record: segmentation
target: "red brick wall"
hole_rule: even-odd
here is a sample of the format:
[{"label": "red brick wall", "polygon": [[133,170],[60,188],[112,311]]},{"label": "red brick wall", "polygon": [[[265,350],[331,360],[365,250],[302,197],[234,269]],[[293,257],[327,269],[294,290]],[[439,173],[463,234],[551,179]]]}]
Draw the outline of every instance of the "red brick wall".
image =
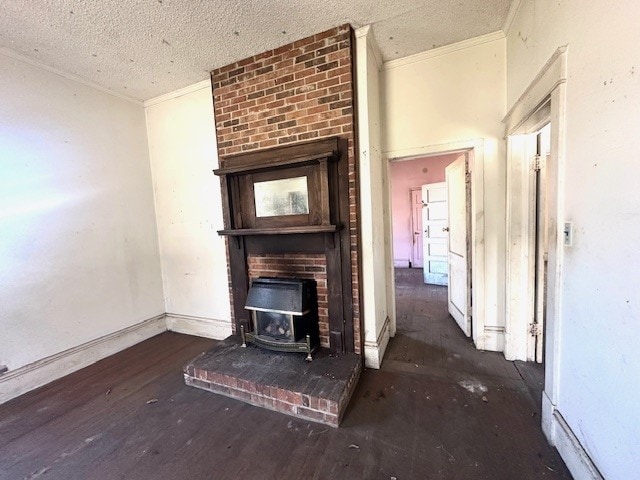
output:
[{"label": "red brick wall", "polygon": [[267,255],[249,255],[247,262],[250,282],[261,276],[272,277],[293,277],[309,279],[313,279],[317,281],[318,308],[321,346],[329,348],[328,294],[327,289],[326,260],[324,254],[291,254],[281,255],[269,254]]},{"label": "red brick wall", "polygon": [[333,29],[215,70],[212,77],[218,152],[224,167],[224,156],[339,135],[348,141],[351,264],[353,273],[352,290],[355,352],[360,353],[360,332],[358,246],[357,172],[354,142],[355,136],[353,66],[351,29],[348,24]]}]

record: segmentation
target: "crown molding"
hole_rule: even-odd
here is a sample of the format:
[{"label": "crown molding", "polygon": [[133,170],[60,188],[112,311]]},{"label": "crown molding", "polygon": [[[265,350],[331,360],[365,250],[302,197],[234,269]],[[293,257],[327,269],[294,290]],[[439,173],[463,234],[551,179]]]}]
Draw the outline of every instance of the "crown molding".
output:
[{"label": "crown molding", "polygon": [[54,74],[107,94],[135,104],[141,106],[143,105],[143,102],[127,95],[119,93],[90,81],[84,78],[45,64],[39,61],[21,54],[5,47],[0,47],[0,55],[2,55],[27,64]]},{"label": "crown molding", "polygon": [[171,92],[152,98],[143,102],[145,108],[177,98],[188,94],[197,91],[201,90],[206,88],[211,89],[211,81],[209,77],[207,79]]},{"label": "crown molding", "polygon": [[436,57],[452,53],[461,50],[474,47],[480,45],[490,42],[500,40],[505,38],[504,31],[501,30],[466,40],[429,50],[416,54],[398,59],[389,61],[383,64],[383,69],[387,70],[427,60]]}]

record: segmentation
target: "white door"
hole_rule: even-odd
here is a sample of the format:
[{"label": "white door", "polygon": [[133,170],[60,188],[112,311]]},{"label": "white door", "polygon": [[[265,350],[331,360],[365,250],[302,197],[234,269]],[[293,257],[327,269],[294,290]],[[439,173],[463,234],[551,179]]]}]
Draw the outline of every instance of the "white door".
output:
[{"label": "white door", "polygon": [[466,335],[471,337],[471,286],[470,282],[471,278],[469,266],[471,258],[468,238],[470,231],[470,218],[469,214],[470,202],[470,176],[468,172],[467,155],[463,155],[445,168],[448,207],[449,229],[448,255],[449,277],[448,300],[448,310]]},{"label": "white door", "polygon": [[411,230],[412,240],[411,267],[414,268],[423,268],[423,253],[422,230],[422,193],[420,188],[414,188],[410,190],[411,200]]},{"label": "white door", "polygon": [[447,190],[445,181],[438,183],[426,184],[422,186],[422,231],[424,252],[423,257],[424,284],[448,285],[447,249],[448,233],[446,229],[448,221]]}]

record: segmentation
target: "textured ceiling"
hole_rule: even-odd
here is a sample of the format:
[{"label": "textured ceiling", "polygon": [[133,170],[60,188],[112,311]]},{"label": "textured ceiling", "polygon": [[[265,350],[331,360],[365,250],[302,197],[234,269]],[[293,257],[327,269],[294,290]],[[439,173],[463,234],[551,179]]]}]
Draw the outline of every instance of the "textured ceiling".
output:
[{"label": "textured ceiling", "polygon": [[391,60],[495,31],[502,27],[508,12],[510,0],[253,0],[0,0],[0,46],[8,48],[51,67],[73,74],[116,92],[138,100],[145,100],[206,79],[210,70],[344,23],[350,23],[355,27],[371,24],[384,60]]}]

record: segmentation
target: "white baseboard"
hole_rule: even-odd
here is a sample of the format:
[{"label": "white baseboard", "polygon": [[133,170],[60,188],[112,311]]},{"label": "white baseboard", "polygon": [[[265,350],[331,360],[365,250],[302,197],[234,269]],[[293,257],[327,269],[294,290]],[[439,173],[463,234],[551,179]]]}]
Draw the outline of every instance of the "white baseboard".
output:
[{"label": "white baseboard", "polygon": [[542,423],[541,425],[543,432],[551,445],[555,446],[555,433],[554,431],[555,423],[553,419],[553,415],[555,408],[551,400],[548,396],[546,391],[543,391],[542,396]]},{"label": "white baseboard", "polygon": [[226,338],[232,334],[232,325],[230,321],[221,320],[203,317],[197,317],[170,313],[166,313],[166,322],[167,330],[178,333],[192,335],[221,340]]},{"label": "white baseboard", "polygon": [[162,314],[126,328],[63,351],[6,373],[0,376],[0,404],[76,371],[154,336],[166,331],[165,315]]},{"label": "white baseboard", "polygon": [[409,268],[410,262],[408,259],[394,259],[394,267],[397,268]]},{"label": "white baseboard", "polygon": [[542,401],[542,429],[550,443],[555,446],[575,480],[603,480],[604,478],[599,471],[582,445],[560,412],[555,407],[544,391]]},{"label": "white baseboard", "polygon": [[390,320],[388,316],[387,316],[379,334],[375,342],[364,342],[364,348],[365,366],[369,368],[378,369],[381,367],[382,362],[390,337],[390,331],[389,326]]},{"label": "white baseboard", "polygon": [[500,352],[504,352],[505,338],[505,328],[501,326],[484,326],[484,346],[483,350],[493,351]]}]

